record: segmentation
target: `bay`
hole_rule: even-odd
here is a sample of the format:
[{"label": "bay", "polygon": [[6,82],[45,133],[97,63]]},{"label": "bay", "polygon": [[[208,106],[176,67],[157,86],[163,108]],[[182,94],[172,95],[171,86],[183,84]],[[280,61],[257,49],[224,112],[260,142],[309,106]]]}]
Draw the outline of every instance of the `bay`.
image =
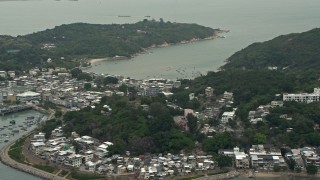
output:
[{"label": "bay", "polygon": [[[23,121],[24,122],[26,117],[31,116],[38,116],[43,114],[33,110],[26,110],[28,111],[24,111],[10,114],[4,116],[0,116],[0,127],[8,126],[14,129],[18,129],[20,131],[19,133],[14,135],[14,136],[10,135],[11,131],[11,130],[8,129],[8,127],[0,131],[0,149],[1,149],[8,143],[17,139],[18,139],[29,132],[37,126],[30,127],[25,131],[20,130],[20,129],[19,125],[23,125]],[[0,164],[0,180],[10,180],[17,179],[32,180],[36,180],[41,179],[31,175],[21,172],[15,169],[9,167],[1,163]],[[12,126],[9,126],[11,120],[15,120],[16,124]],[[9,142],[4,142],[5,139],[8,139],[4,136],[8,136]]]},{"label": "bay", "polygon": [[79,22],[106,24],[115,23],[133,23],[146,18],[158,20],[162,17],[165,21],[189,23],[194,23],[215,28],[230,30],[229,34],[225,34],[226,38],[174,46],[167,48],[154,49],[145,54],[141,55],[129,60],[101,62],[93,66],[89,71],[100,73],[106,73],[136,78],[160,77],[173,79],[178,78],[191,78],[207,72],[217,70],[230,55],[254,42],[259,42],[271,39],[279,35],[306,31],[320,26],[320,1],[316,0],[222,0],[151,0],[80,0],[76,1],[62,0],[58,1],[52,0],[37,0],[15,1],[6,0],[0,2],[0,34],[21,35],[51,28],[58,25]]}]

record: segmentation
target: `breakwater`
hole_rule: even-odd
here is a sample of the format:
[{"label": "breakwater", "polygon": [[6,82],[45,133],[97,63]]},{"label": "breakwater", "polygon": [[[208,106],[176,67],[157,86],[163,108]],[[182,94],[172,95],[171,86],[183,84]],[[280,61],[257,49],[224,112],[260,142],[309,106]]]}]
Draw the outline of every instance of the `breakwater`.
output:
[{"label": "breakwater", "polygon": [[[2,150],[0,154],[0,159],[2,163],[10,167],[26,173],[31,174],[35,176],[39,177],[43,179],[58,180],[65,180],[65,178],[59,176],[54,174],[49,173],[33,167],[29,165],[25,164],[19,163],[15,161],[9,157],[8,152],[10,149],[10,147],[17,141],[13,141],[5,146]],[[28,136],[35,132],[31,131],[33,132],[28,133],[27,136]]]}]

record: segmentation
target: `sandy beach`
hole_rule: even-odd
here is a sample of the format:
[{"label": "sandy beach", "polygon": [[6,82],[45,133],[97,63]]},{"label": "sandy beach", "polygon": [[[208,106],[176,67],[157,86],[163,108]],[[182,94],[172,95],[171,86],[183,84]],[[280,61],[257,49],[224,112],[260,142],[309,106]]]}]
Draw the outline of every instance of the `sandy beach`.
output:
[{"label": "sandy beach", "polygon": [[110,57],[106,58],[101,58],[89,59],[89,61],[88,59],[89,63],[93,64],[104,61],[112,60],[112,58],[108,58]]},{"label": "sandy beach", "polygon": [[[201,39],[197,38],[194,38],[189,40],[185,40],[175,44],[172,44],[165,42],[164,43],[159,45],[155,45],[155,44],[149,47],[145,48],[140,52],[136,53],[130,56],[133,57],[143,54],[147,53],[149,50],[157,48],[163,48],[168,47],[174,45],[178,45],[191,43],[201,41],[208,40],[212,40],[218,38],[220,38],[219,34],[223,33],[227,33],[230,31],[228,30],[218,30],[218,31],[213,34],[213,35],[206,38]],[[89,64],[90,62],[92,66],[94,64],[95,64],[99,62],[113,60],[117,60],[128,59],[125,57],[121,56],[118,56],[114,57],[98,58],[88,59]]]}]

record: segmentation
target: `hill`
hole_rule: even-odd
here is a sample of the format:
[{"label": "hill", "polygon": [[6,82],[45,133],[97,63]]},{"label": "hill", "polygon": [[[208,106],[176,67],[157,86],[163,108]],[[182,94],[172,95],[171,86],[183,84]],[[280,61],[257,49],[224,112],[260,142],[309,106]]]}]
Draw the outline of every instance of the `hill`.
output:
[{"label": "hill", "polygon": [[[78,23],[58,26],[54,28],[39,32],[23,36],[14,37],[8,36],[0,36],[0,70],[14,70],[21,71],[34,66],[46,67],[55,66],[74,67],[79,63],[77,59],[88,58],[113,57],[117,55],[129,57],[134,54],[140,52],[145,48],[155,45],[160,45],[165,43],[172,44],[178,43],[182,41],[189,41],[193,39],[202,39],[212,37],[218,30],[194,24],[174,23],[161,21],[151,21],[146,20],[133,24],[115,24],[105,25]],[[52,59],[51,65],[46,62],[48,58]]]},{"label": "hill", "polygon": [[[193,92],[197,94],[201,94],[207,86],[213,87],[217,95],[221,94],[225,91],[234,92],[234,104],[239,106],[238,113],[244,122],[248,120],[246,119],[248,111],[253,110],[261,104],[265,104],[273,100],[275,94],[281,94],[285,92],[291,93],[298,92],[312,92],[314,87],[320,86],[319,78],[320,74],[318,70],[320,67],[320,55],[319,51],[320,43],[320,29],[314,29],[303,33],[299,33],[280,36],[268,41],[261,43],[255,43],[240,51],[235,53],[229,58],[229,62],[221,68],[222,70],[218,72],[210,72],[206,75],[195,79],[191,81],[185,81],[185,85],[180,89],[176,91],[175,97],[180,105],[187,108],[186,105],[189,105],[183,95]],[[182,88],[189,86],[188,92]],[[268,67],[276,67],[278,68],[270,70]]]},{"label": "hill", "polygon": [[280,70],[289,71],[298,71],[302,72],[306,70],[315,69],[320,67],[320,38],[320,29],[318,28],[302,33],[298,33],[280,36],[268,41],[260,43],[256,43],[252,44],[246,48],[237,52],[231,56],[228,60],[229,63],[222,67],[224,69],[244,69],[249,70],[266,69],[269,67],[276,67]]},{"label": "hill", "polygon": [[[280,36],[268,41],[261,43],[255,43],[240,51],[231,56],[228,63],[221,68],[222,70],[218,72],[209,72],[207,75],[199,77],[193,80],[184,80],[181,88],[175,90],[174,99],[176,103],[185,108],[191,108],[196,107],[189,99],[189,93],[193,93],[200,98],[204,96],[205,88],[209,86],[214,88],[214,94],[219,97],[225,91],[233,92],[234,100],[233,107],[237,107],[236,114],[240,121],[238,121],[237,128],[243,127],[244,129],[238,137],[234,137],[233,141],[237,143],[240,147],[249,147],[253,144],[262,143],[272,144],[281,147],[285,145],[296,148],[306,146],[320,146],[319,139],[320,135],[319,130],[319,115],[320,107],[318,102],[307,104],[295,102],[285,102],[283,107],[271,108],[267,116],[256,124],[250,123],[248,117],[249,111],[256,111],[259,106],[268,104],[274,100],[281,100],[282,96],[276,96],[276,94],[306,92],[313,92],[313,88],[320,87],[320,74],[318,70],[320,66],[320,54],[319,48],[320,42],[319,38],[320,34],[320,29],[314,29],[307,32]],[[214,103],[218,98],[214,97],[208,100]],[[265,137],[263,141],[257,140],[257,137]],[[198,106],[197,110],[201,110],[207,107]],[[291,118],[285,119],[280,115],[284,115]]]}]

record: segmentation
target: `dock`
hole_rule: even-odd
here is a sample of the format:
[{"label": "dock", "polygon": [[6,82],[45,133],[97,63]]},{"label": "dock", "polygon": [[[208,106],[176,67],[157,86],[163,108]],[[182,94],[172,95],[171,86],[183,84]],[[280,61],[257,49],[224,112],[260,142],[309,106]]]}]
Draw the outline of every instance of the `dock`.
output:
[{"label": "dock", "polygon": [[32,106],[28,105],[11,105],[13,106],[8,106],[0,107],[0,115],[4,116],[5,115],[11,113],[17,112],[25,110],[32,109]]}]

